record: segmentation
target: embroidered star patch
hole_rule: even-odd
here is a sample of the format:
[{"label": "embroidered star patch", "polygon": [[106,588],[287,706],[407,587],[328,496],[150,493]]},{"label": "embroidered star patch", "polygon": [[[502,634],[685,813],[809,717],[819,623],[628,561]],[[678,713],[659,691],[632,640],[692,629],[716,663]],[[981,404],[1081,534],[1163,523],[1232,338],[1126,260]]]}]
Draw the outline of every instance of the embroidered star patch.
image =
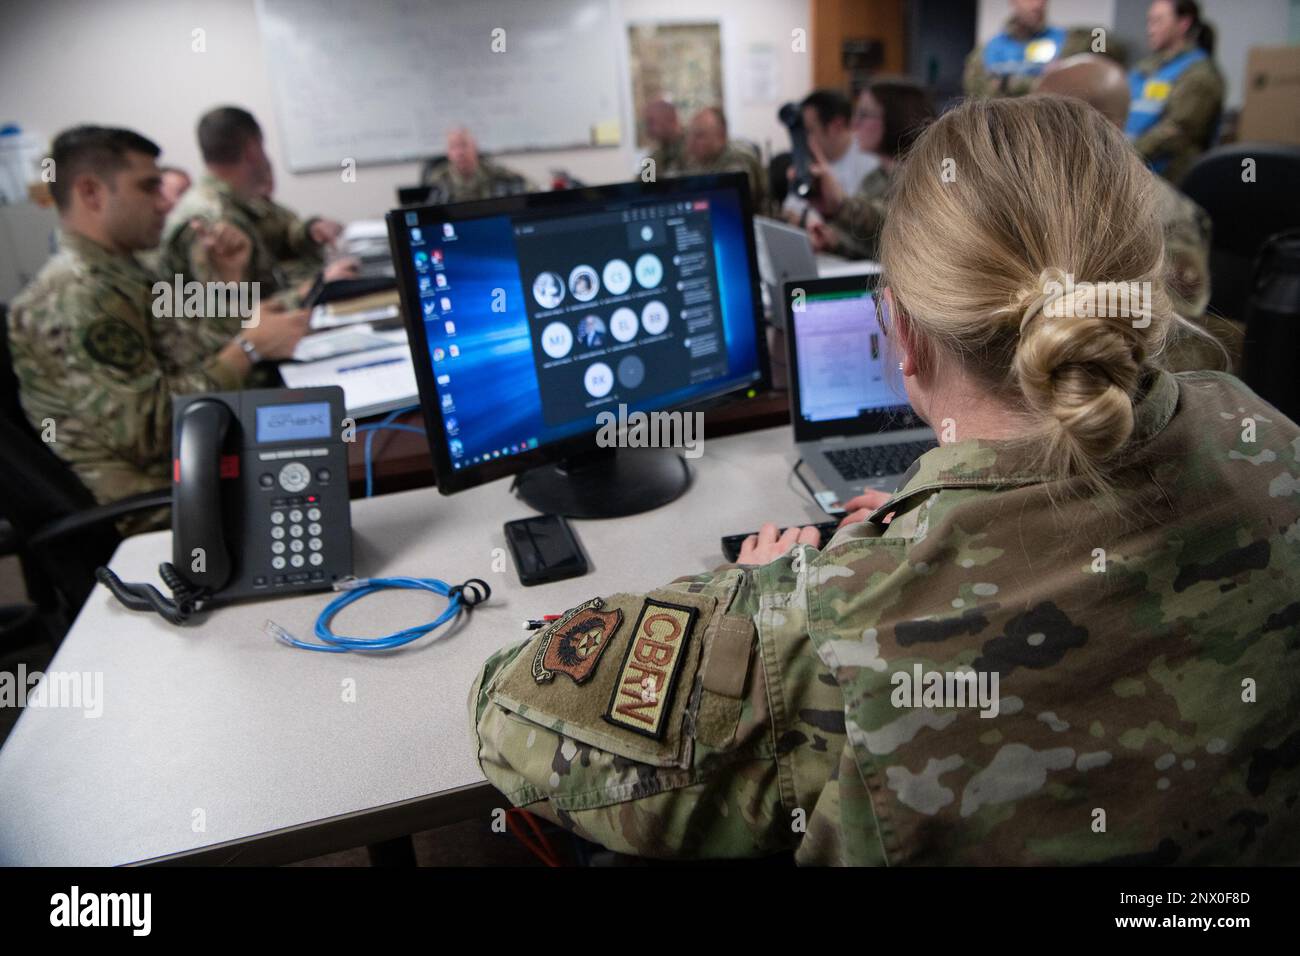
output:
[{"label": "embroidered star patch", "polygon": [[600,610],[605,606],[601,598],[595,598],[572,609],[550,626],[541,638],[532,666],[532,674],[538,684],[553,680],[555,672],[567,674],[577,685],[586,682],[593,674],[601,656],[621,625],[623,617],[621,610]]}]

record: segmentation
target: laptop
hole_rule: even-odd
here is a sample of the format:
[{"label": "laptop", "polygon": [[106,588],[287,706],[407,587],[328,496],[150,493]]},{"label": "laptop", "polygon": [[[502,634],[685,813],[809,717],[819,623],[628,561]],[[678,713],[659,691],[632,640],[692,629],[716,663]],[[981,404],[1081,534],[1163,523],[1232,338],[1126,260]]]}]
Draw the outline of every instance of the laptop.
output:
[{"label": "laptop", "polygon": [[796,446],[803,459],[841,505],[869,488],[892,492],[915,459],[937,444],[934,433],[913,411],[907,398],[897,360],[891,356],[877,313],[874,276],[847,276],[785,283],[782,300],[791,322],[787,335],[792,424]]},{"label": "laptop", "polygon": [[768,217],[754,216],[756,248],[760,276],[771,305],[771,323],[778,328],[786,328],[786,319],[781,291],[786,283],[793,280],[812,279],[818,276],[818,265],[808,234],[802,229]]}]

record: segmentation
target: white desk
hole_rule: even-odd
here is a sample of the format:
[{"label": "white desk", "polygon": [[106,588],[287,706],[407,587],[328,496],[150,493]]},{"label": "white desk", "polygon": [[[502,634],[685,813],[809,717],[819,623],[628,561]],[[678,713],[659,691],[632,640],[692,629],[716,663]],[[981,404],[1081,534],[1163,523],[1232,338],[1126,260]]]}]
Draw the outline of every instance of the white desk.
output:
[{"label": "white desk", "polygon": [[[677,502],[647,514],[617,520],[573,522],[593,567],[588,576],[528,589],[521,587],[507,555],[503,571],[492,571],[494,549],[505,549],[502,523],[532,512],[508,493],[508,479],[447,498],[432,488],[352,502],[357,576],[401,575],[437,577],[454,584],[474,576],[490,581],[493,596],[462,626],[387,654],[324,654],[291,648],[262,633],[266,617],[306,639],[329,595],[319,594],[216,608],[199,625],[173,629],[156,616],[128,612],[96,588],[48,669],[54,672],[103,672],[103,714],[97,720],[72,709],[27,708],[0,753],[0,865],[109,865],[180,855],[207,862],[280,862],[368,843],[482,814],[505,802],[483,779],[473,753],[467,714],[468,688],[489,653],[524,636],[521,620],[565,609],[598,594],[647,588],[722,563],[719,536],[755,529],[763,520],[805,524],[821,514],[789,473],[795,457],[788,428],[705,441],[702,457],[691,462],[695,483]],[[445,605],[421,592],[385,592],[344,611],[334,623],[339,633],[377,635],[431,619]],[[157,563],[170,557],[170,534],[163,532],[127,539],[111,564],[124,581],[155,580]],[[355,703],[342,701],[346,680],[355,681]],[[196,811],[202,811],[206,830],[195,832]]]}]

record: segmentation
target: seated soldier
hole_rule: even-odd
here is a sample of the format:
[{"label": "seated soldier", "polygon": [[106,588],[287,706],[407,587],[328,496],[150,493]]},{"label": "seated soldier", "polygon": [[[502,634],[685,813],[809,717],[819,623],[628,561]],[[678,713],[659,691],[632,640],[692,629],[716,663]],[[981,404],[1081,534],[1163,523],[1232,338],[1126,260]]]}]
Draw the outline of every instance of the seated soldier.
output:
[{"label": "seated soldier", "polygon": [[700,110],[691,120],[687,130],[684,159],[679,168],[670,172],[677,175],[685,175],[727,172],[744,172],[748,178],[753,211],[760,214],[767,212],[766,175],[757,157],[744,145],[728,140],[727,119],[720,109],[709,107]]},{"label": "seated soldier", "polygon": [[[1113,123],[1074,98],[1035,96],[967,101],[928,126],[903,161],[882,239],[882,327],[912,406],[943,441],[912,464],[894,495],[863,495],[843,527],[819,550],[816,529],[762,530],[733,564],[640,594],[607,594],[576,607],[530,640],[501,648],[471,687],[469,706],[481,769],[508,801],[614,850],[654,857],[751,857],[792,850],[798,863],[880,864],[1283,863],[1300,856],[1291,803],[1300,783],[1294,743],[1300,738],[1300,429],[1226,372],[1167,372],[1158,358],[1174,318],[1161,278],[1163,241],[1152,177]],[[1101,283],[1131,283],[1147,292],[1112,304],[1095,293]]]},{"label": "seated soldier", "polygon": [[421,183],[432,188],[427,202],[441,204],[498,197],[539,191],[536,185],[524,176],[481,156],[475,138],[469,130],[463,127],[455,127],[447,133],[447,158],[427,165],[423,172]]},{"label": "seated soldier", "polygon": [[[307,316],[264,305],[228,339],[206,354],[191,336],[177,335],[175,310],[156,307],[155,278],[135,257],[158,244],[168,200],[162,195],[157,145],[137,133],[122,129],[78,127],[59,134],[51,151],[57,176],[50,186],[60,217],[60,249],[10,306],[9,339],[23,408],[32,426],[72,468],[100,504],[168,485],[170,477],[172,395],[241,388],[256,358],[287,358],[306,328]],[[237,232],[217,226],[203,239],[203,255],[220,277],[242,269],[249,255],[248,241]],[[165,515],[132,520],[124,530],[160,525]]]},{"label": "seated soldier", "polygon": [[[324,264],[324,251],[341,235],[341,224],[318,216],[305,221],[272,199],[275,178],[265,150],[261,128],[251,113],[236,107],[218,107],[201,117],[196,134],[208,172],[184,194],[167,217],[160,266],[164,279],[179,274],[186,280],[216,281],[215,271],[205,257],[205,238],[217,224],[227,224],[247,236],[251,247],[248,264],[238,281],[259,283],[259,295],[265,299],[281,294],[292,305],[304,294]],[[355,275],[356,260],[339,258],[324,269],[327,281]],[[219,338],[232,332],[228,323],[220,323],[214,333]]]},{"label": "seated soldier", "polygon": [[838,178],[832,175],[815,145],[813,151],[817,161],[812,170],[817,179],[817,190],[811,202],[823,219],[809,222],[807,227],[813,248],[852,259],[876,259],[879,234],[883,227],[893,176],[903,154],[935,113],[929,97],[922,88],[905,80],[877,79],[858,95],[854,129],[860,147],[875,154],[879,160],[878,167],[861,179],[855,190],[845,191]]}]

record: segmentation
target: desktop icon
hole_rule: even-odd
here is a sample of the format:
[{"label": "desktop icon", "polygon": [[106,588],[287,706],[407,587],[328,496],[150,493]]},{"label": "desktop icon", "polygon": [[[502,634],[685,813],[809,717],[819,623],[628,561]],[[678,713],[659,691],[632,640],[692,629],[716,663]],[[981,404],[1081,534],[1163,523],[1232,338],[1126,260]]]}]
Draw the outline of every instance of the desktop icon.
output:
[{"label": "desktop icon", "polygon": [[414,262],[417,269],[422,272],[428,269],[429,263],[428,255],[423,251],[417,251],[414,256]]},{"label": "desktop icon", "polygon": [[440,304],[442,311],[446,312],[452,309],[450,297],[444,296],[440,300]]},{"label": "desktop icon", "polygon": [[454,407],[453,396],[449,393],[444,393],[441,397],[441,405],[444,410],[452,410]]},{"label": "desktop icon", "polygon": [[455,237],[455,231],[452,223],[443,223],[442,229],[444,237],[450,239]]},{"label": "desktop icon", "polygon": [[441,386],[446,386],[450,384],[451,378],[449,374],[442,374],[437,377],[437,384]]},{"label": "desktop icon", "polygon": [[435,249],[430,252],[431,258],[435,265],[441,267],[444,257],[443,251],[440,249]]},{"label": "desktop icon", "polygon": [[452,358],[459,357],[460,353],[459,346],[455,344],[451,344],[448,348],[449,354]]},{"label": "desktop icon", "polygon": [[528,446],[531,450],[531,448],[537,448],[539,443],[537,438],[530,438],[528,441]]},{"label": "desktop icon", "polygon": [[447,417],[445,420],[445,425],[447,433],[450,436],[457,435],[459,430],[457,418],[452,417]]},{"label": "desktop icon", "polygon": [[422,306],[425,317],[434,317],[437,313],[437,304],[435,300],[431,299],[422,301]]},{"label": "desktop icon", "polygon": [[435,283],[438,288],[445,288],[447,285],[447,279],[445,273],[439,272],[435,274]]},{"label": "desktop icon", "polygon": [[463,445],[461,441],[457,439],[452,439],[449,443],[450,450],[453,457],[461,457],[463,454]]},{"label": "desktop icon", "polygon": [[445,357],[445,351],[439,347],[435,347],[432,352],[432,356],[435,362],[441,362]]},{"label": "desktop icon", "polygon": [[410,237],[413,244],[421,244],[423,241],[422,230],[418,228],[412,228],[410,231]]},{"label": "desktop icon", "polygon": [[456,329],[455,322],[451,320],[445,320],[444,326],[446,334],[453,335],[456,333]]},{"label": "desktop icon", "polygon": [[420,276],[418,282],[419,290],[421,294],[427,293],[432,291],[432,280],[426,276]]}]

